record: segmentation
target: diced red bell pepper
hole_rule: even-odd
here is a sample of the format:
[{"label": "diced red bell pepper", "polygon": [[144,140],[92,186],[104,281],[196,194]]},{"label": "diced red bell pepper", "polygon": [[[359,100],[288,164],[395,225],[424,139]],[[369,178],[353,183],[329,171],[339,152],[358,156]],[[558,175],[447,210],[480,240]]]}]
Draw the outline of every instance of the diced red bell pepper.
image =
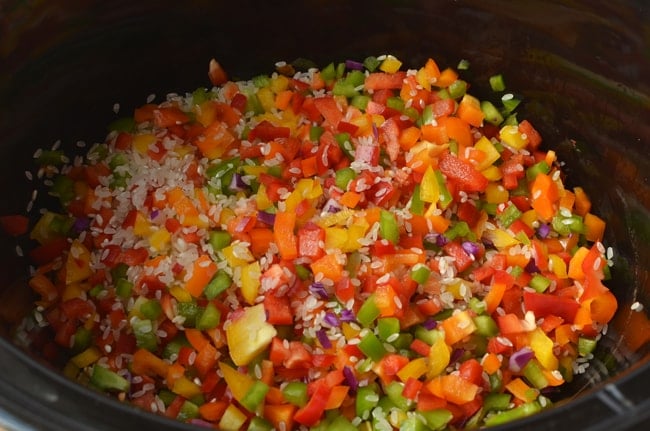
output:
[{"label": "diced red bell pepper", "polygon": [[468,161],[459,158],[447,151],[441,154],[439,162],[439,168],[444,175],[458,183],[461,190],[468,192],[480,192],[485,190],[488,184],[487,178],[480,172]]},{"label": "diced red bell pepper", "polygon": [[572,298],[545,293],[541,293],[524,291],[523,296],[523,300],[525,309],[534,313],[536,318],[541,318],[550,315],[560,316],[565,322],[569,323],[573,322],[580,306],[578,302]]},{"label": "diced red bell pepper", "polygon": [[256,139],[267,142],[275,139],[282,138],[290,138],[290,129],[287,127],[276,126],[268,121],[264,120],[257,125],[249,133],[248,138],[251,142]]}]

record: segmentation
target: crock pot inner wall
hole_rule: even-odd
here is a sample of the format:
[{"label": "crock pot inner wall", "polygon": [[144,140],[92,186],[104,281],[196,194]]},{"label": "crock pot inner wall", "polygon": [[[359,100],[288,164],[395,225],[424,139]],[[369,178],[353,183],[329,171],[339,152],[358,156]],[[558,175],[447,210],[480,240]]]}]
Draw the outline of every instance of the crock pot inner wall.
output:
[{"label": "crock pot inner wall", "polygon": [[[3,133],[0,157],[5,161],[0,176],[6,198],[0,204],[3,213],[22,211],[32,190],[23,177],[34,149],[60,140],[69,148],[78,140],[100,141],[106,126],[114,117],[113,104],[119,101],[122,112],[129,112],[151,93],[158,93],[158,100],[168,91],[188,91],[207,84],[207,60],[215,55],[236,78],[271,70],[275,61],[307,57],[322,65],[329,61],[390,52],[416,66],[432,55],[443,65],[455,66],[461,58],[471,61],[470,81],[477,84],[477,92],[487,95],[486,78],[493,73],[504,72],[509,87],[526,95],[525,112],[542,131],[548,145],[557,146],[561,158],[567,161],[568,180],[585,186],[611,227],[607,241],[615,245],[618,255],[613,288],[624,308],[636,300],[647,303],[650,255],[647,226],[649,202],[648,183],[648,88],[643,76],[650,76],[647,54],[647,7],[642,5],[613,5],[606,2],[573,2],[570,8],[560,2],[489,2],[333,2],[320,1],[217,4],[213,2],[144,2],[107,5],[101,2],[79,3],[70,1],[48,3],[24,12],[21,39],[3,50],[8,68],[1,72],[0,129]],[[578,380],[566,394],[573,394],[646,359],[647,347],[637,353],[625,351],[625,334],[612,330],[600,350],[605,367]],[[2,241],[2,284],[9,285],[22,271],[14,255],[14,245]],[[622,309],[619,315],[622,329],[630,310]],[[612,179],[612,164],[618,174]]]}]

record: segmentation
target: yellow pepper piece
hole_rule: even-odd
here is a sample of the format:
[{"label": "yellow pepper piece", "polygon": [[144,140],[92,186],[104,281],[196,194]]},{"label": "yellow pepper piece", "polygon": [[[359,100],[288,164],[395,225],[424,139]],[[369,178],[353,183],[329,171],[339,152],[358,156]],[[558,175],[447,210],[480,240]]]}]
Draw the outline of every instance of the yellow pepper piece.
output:
[{"label": "yellow pepper piece", "polygon": [[171,238],[171,234],[166,228],[162,227],[151,234],[149,238],[149,242],[151,247],[156,251],[161,251],[165,249],[169,245]]},{"label": "yellow pepper piece", "polygon": [[247,265],[243,266],[241,274],[241,287],[240,289],[245,301],[250,305],[254,304],[258,294],[261,283],[260,281],[261,273],[260,263],[256,261]]},{"label": "yellow pepper piece", "polygon": [[171,391],[188,399],[190,399],[201,394],[201,387],[195,383],[184,376],[180,376],[179,378],[175,380],[171,388]]},{"label": "yellow pepper piece", "polygon": [[156,137],[152,134],[140,134],[133,137],[132,145],[135,150],[141,154],[146,154],[149,148],[152,144],[156,142]]},{"label": "yellow pepper piece", "polygon": [[555,275],[560,279],[564,279],[568,277],[567,268],[566,262],[559,256],[555,254],[551,254],[549,257],[549,261],[550,267]]},{"label": "yellow pepper piece", "polygon": [[289,85],[289,79],[286,77],[282,75],[278,75],[277,77],[271,79],[270,89],[276,94],[281,92],[287,89]]},{"label": "yellow pepper piece", "polygon": [[233,404],[229,404],[221,418],[218,425],[218,429],[225,431],[240,431],[247,419],[247,415],[243,412]]},{"label": "yellow pepper piece", "polygon": [[537,328],[531,332],[530,331],[529,338],[530,346],[541,365],[548,370],[555,370],[559,367],[559,362],[557,358],[553,353],[553,341],[545,334],[541,328]]},{"label": "yellow pepper piece", "polygon": [[384,59],[379,67],[380,70],[387,73],[393,73],[397,72],[400,68],[402,64],[397,58],[391,55],[387,55],[385,59]]},{"label": "yellow pepper piece", "polygon": [[136,217],[133,229],[133,234],[140,236],[148,236],[151,231],[151,223],[147,219],[142,213],[138,211]]},{"label": "yellow pepper piece", "polygon": [[513,236],[506,231],[502,229],[486,229],[484,232],[484,236],[492,242],[497,249],[501,249],[505,248],[519,244],[519,241]]},{"label": "yellow pepper piece", "polygon": [[434,171],[430,165],[425,171],[424,175],[423,175],[420,187],[420,199],[425,202],[434,203],[439,200],[440,193],[440,189]]},{"label": "yellow pepper piece", "polygon": [[398,371],[397,375],[402,382],[406,382],[410,378],[418,379],[426,373],[429,369],[428,358],[421,357],[412,360]]},{"label": "yellow pepper piece", "polygon": [[71,245],[69,253],[66,260],[66,275],[65,279],[66,285],[68,285],[82,281],[88,278],[93,272],[90,266],[90,261],[91,255],[89,251],[79,240],[75,240]]},{"label": "yellow pepper piece", "polygon": [[266,321],[266,312],[262,303],[251,307],[245,308],[243,314],[233,321],[226,328],[226,334],[227,342],[233,362],[238,366],[246,365],[269,346],[272,340],[277,334],[275,327]]},{"label": "yellow pepper piece", "polygon": [[241,373],[232,367],[225,363],[219,361],[219,368],[223,375],[225,381],[230,389],[233,396],[237,401],[241,401],[253,385],[254,381],[252,377],[247,374]]},{"label": "yellow pepper piece", "polygon": [[508,146],[517,150],[522,149],[528,144],[528,138],[523,136],[519,131],[518,126],[514,125],[506,125],[500,130],[499,134],[500,140]]},{"label": "yellow pepper piece", "polygon": [[246,264],[255,260],[249,248],[243,246],[238,242],[237,242],[223,248],[222,251],[223,254],[230,267],[234,268],[246,265]]},{"label": "yellow pepper piece", "polygon": [[488,183],[485,192],[485,196],[487,203],[494,204],[498,204],[507,202],[509,198],[509,191],[505,189],[502,185],[495,183]]},{"label": "yellow pepper piece", "polygon": [[497,181],[501,179],[502,178],[502,174],[500,169],[496,166],[492,165],[484,169],[480,172],[490,181]]},{"label": "yellow pepper piece", "polygon": [[177,301],[182,302],[192,302],[192,295],[180,286],[176,285],[174,285],[169,288],[169,292]]},{"label": "yellow pepper piece", "polygon": [[75,366],[79,368],[83,368],[88,366],[96,362],[102,355],[98,348],[93,346],[88,348],[80,353],[72,357],[70,360]]},{"label": "yellow pepper piece", "polygon": [[275,106],[275,97],[271,89],[267,87],[263,87],[258,90],[257,96],[261,104],[266,112],[270,112]]},{"label": "yellow pepper piece", "polygon": [[329,227],[325,229],[325,249],[338,249],[342,251],[346,248],[348,241],[348,233],[347,229],[340,227]]},{"label": "yellow pepper piece", "polygon": [[428,359],[429,359],[429,368],[427,372],[427,377],[430,379],[440,375],[446,368],[449,365],[451,350],[445,341],[444,336],[440,336],[433,344],[430,351]]},{"label": "yellow pepper piece", "polygon": [[492,165],[500,158],[500,154],[496,148],[489,139],[483,136],[475,143],[474,148],[479,150],[485,154],[485,158],[475,167],[481,171],[487,168]]}]

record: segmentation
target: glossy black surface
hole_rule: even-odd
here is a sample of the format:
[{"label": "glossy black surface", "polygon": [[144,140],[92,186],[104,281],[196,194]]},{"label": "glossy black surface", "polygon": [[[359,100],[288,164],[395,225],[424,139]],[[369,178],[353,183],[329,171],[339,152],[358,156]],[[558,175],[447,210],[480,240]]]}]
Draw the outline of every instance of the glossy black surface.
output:
[{"label": "glossy black surface", "polygon": [[[503,72],[509,89],[526,97],[521,117],[529,117],[542,133],[547,146],[556,150],[566,163],[567,183],[584,185],[598,213],[608,221],[607,243],[615,249],[612,287],[621,307],[600,345],[592,367],[557,396],[561,400],[554,409],[514,425],[518,429],[642,429],[650,414],[648,334],[639,336],[640,327],[648,328],[647,311],[650,307],[650,63],[650,11],[645,2],[570,1],[326,1],[227,2],[207,1],[64,1],[0,3],[0,215],[24,211],[33,188],[25,178],[35,148],[51,146],[58,139],[70,149],[78,139],[90,143],[102,140],[116,102],[127,113],[153,93],[182,92],[209,85],[206,74],[209,58],[216,57],[234,77],[248,77],[272,70],[275,61],[308,58],[323,66],[329,61],[391,53],[416,67],[432,56],[442,65],[455,67],[461,58],[471,62],[468,80],[474,84],[473,93],[487,95],[487,76]],[[25,429],[182,429],[186,426],[148,415],[77,386],[12,347],[5,338],[0,338],[0,410]],[[6,292],[23,288],[24,262],[15,256],[15,241],[2,236],[0,254],[0,316],[4,321],[16,314]],[[632,312],[629,306],[637,300],[646,307],[642,312]]]}]

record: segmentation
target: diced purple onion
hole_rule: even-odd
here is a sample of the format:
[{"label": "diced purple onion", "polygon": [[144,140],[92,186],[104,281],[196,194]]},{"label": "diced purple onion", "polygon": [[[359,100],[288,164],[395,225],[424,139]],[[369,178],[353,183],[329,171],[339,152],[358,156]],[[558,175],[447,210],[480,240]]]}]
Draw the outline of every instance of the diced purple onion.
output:
[{"label": "diced purple onion", "polygon": [[486,248],[495,248],[494,245],[494,243],[489,239],[484,237],[484,238],[481,239],[481,241]]},{"label": "diced purple onion", "polygon": [[379,137],[378,129],[375,123],[373,121],[372,125],[372,129],[374,138],[376,139],[380,138]]},{"label": "diced purple onion", "polygon": [[480,249],[478,244],[474,242],[468,241],[463,241],[461,245],[464,251],[474,256],[475,258],[480,253]]},{"label": "diced purple onion", "polygon": [[201,419],[195,418],[188,421],[193,425],[194,425],[206,428],[211,428],[214,426],[211,423]]},{"label": "diced purple onion", "polygon": [[328,349],[332,347],[332,344],[326,333],[327,332],[323,329],[319,329],[321,330],[316,331],[316,336],[318,340],[323,348]]},{"label": "diced purple onion", "polygon": [[239,174],[238,173],[234,173],[232,177],[231,181],[229,185],[229,190],[234,191],[242,191],[247,189],[248,185],[243,181],[243,177]]},{"label": "diced purple onion", "polygon": [[323,317],[324,322],[333,327],[338,327],[340,324],[339,318],[333,313],[331,312],[326,312],[324,318]]},{"label": "diced purple onion", "polygon": [[547,224],[541,223],[543,224],[540,224],[537,230],[537,233],[540,238],[547,238],[550,233],[551,229],[549,225]]},{"label": "diced purple onion", "polygon": [[438,326],[438,322],[435,319],[431,318],[426,320],[422,323],[422,325],[423,327],[428,330],[432,330],[434,329]]},{"label": "diced purple onion", "polygon": [[264,211],[259,211],[257,215],[257,219],[263,223],[264,223],[270,226],[274,225],[275,219],[275,214]]},{"label": "diced purple onion", "polygon": [[528,273],[535,273],[539,272],[539,268],[538,268],[534,259],[530,259],[527,264],[525,268],[525,271]]},{"label": "diced purple onion", "polygon": [[352,70],[362,70],[365,68],[364,67],[363,63],[353,60],[346,60],[345,63],[346,68]]},{"label": "diced purple onion", "polygon": [[150,219],[153,220],[160,214],[160,211],[158,209],[154,209],[150,214]]},{"label": "diced purple onion", "polygon": [[534,352],[528,347],[523,347],[523,348],[515,352],[510,356],[509,361],[509,367],[511,371],[517,373],[521,371],[526,365],[534,356]]},{"label": "diced purple onion", "polygon": [[343,367],[343,372],[346,382],[352,393],[356,393],[359,384],[354,372],[351,367],[347,366]]},{"label": "diced purple onion", "polygon": [[352,310],[347,309],[343,309],[340,313],[340,321],[343,322],[352,322],[356,321],[356,318]]},{"label": "diced purple onion", "polygon": [[448,238],[446,236],[439,234],[441,235],[437,235],[436,241],[436,245],[440,247],[441,247],[445,245],[449,242]]},{"label": "diced purple onion", "polygon": [[74,232],[79,233],[83,232],[84,231],[89,228],[90,224],[90,220],[88,218],[82,217],[78,217],[80,218],[76,218],[74,222],[73,227]]},{"label": "diced purple onion", "polygon": [[450,363],[453,363],[457,361],[462,357],[465,352],[465,349],[459,348],[453,350],[450,356]]},{"label": "diced purple onion", "polygon": [[439,247],[441,247],[448,243],[448,239],[443,235],[435,233],[430,233],[425,235],[423,239],[426,243],[433,244]]},{"label": "diced purple onion", "polygon": [[341,205],[334,199],[332,198],[327,201],[323,207],[324,210],[329,213],[336,213],[340,211],[341,209]]},{"label": "diced purple onion", "polygon": [[323,299],[328,299],[329,295],[324,286],[321,282],[313,282],[309,287],[310,292],[318,296]]}]

